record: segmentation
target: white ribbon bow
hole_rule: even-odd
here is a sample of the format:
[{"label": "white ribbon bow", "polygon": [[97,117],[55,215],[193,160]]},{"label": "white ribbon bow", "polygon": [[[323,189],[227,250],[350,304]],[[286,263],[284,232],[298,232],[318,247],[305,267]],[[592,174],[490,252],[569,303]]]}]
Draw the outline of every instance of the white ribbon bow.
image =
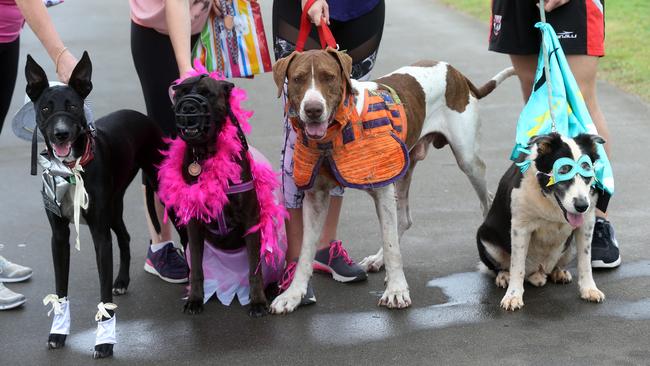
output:
[{"label": "white ribbon bow", "polygon": [[80,172],[84,172],[84,170],[80,163],[81,158],[78,158],[74,166],[71,170],[74,176],[75,180],[75,189],[73,199],[73,204],[74,224],[77,235],[76,236],[75,248],[79,251],[80,249],[79,230],[80,210],[82,207],[84,210],[88,208],[89,200],[88,194],[85,188],[83,179]]},{"label": "white ribbon bow", "polygon": [[60,305],[66,301],[67,301],[66,297],[60,298],[57,295],[53,294],[49,294],[43,298],[43,304],[44,306],[48,306],[48,304],[52,304],[52,308],[47,313],[48,317],[50,316],[53,311],[55,315],[63,315],[63,311]]},{"label": "white ribbon bow", "polygon": [[111,317],[107,310],[115,310],[117,307],[117,305],[113,303],[105,303],[101,302],[97,305],[98,311],[95,316],[95,320],[99,322],[100,321],[102,320],[102,316],[106,317],[107,318],[111,318]]}]

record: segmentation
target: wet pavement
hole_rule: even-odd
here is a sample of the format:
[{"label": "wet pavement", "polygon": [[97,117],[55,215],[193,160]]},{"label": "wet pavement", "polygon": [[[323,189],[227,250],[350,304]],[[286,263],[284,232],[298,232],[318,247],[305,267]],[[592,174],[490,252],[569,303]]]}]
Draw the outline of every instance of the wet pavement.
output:
[{"label": "wet pavement", "polygon": [[[448,148],[431,152],[427,160],[418,165],[411,193],[414,226],[403,236],[402,251],[414,306],[405,311],[391,311],[375,306],[383,288],[383,274],[372,274],[365,283],[343,285],[317,274],[313,282],[318,303],[289,315],[250,319],[240,306],[225,307],[212,300],[199,317],[181,314],[183,286],[165,283],[142,270],[148,242],[139,186],[134,184],[127,193],[125,214],[132,240],[131,286],[127,295],[116,298],[118,327],[115,357],[107,362],[117,364],[381,364],[562,364],[583,365],[606,364],[633,365],[650,363],[650,256],[645,228],[650,217],[650,199],[646,187],[650,174],[643,156],[647,156],[649,105],[605,83],[599,83],[599,97],[612,132],[613,159],[618,191],[610,206],[624,262],[620,269],[595,273],[595,282],[608,297],[602,305],[580,301],[575,283],[526,289],[524,309],[510,314],[498,308],[504,290],[495,288],[490,279],[474,271],[478,259],[474,236],[481,219],[479,204],[467,179],[458,169]],[[0,140],[0,176],[3,180],[0,192],[0,255],[34,268],[32,280],[8,286],[28,296],[27,304],[16,310],[0,312],[0,365],[90,365],[95,326],[93,319],[99,294],[94,254],[87,230],[82,228],[82,250],[71,257],[70,294],[72,305],[72,332],[63,350],[48,351],[45,345],[51,322],[40,300],[54,288],[49,240],[50,232],[41,202],[39,178],[29,176],[29,144],[14,137],[7,122]],[[428,0],[388,0],[385,31],[374,75],[379,76],[405,64],[424,58],[448,61],[479,85],[509,64],[505,56],[487,52],[487,26]],[[97,117],[119,108],[145,109],[130,55],[128,2],[70,1],[50,10],[68,47],[77,55],[87,48],[94,63],[92,106]],[[487,163],[489,188],[493,191],[508,162],[516,120],[522,105],[518,82],[510,78],[482,102],[482,154]],[[255,110],[251,142],[277,163],[281,141],[281,109],[270,74],[236,83],[249,91],[249,107]],[[346,193],[339,234],[354,259],[376,252],[380,238],[372,203],[366,194],[351,190]],[[23,98],[24,82],[22,70],[27,52],[43,65],[50,61],[28,29],[23,34],[19,80],[10,113],[16,112]],[[271,1],[262,4],[270,35]],[[54,66],[47,64],[48,75],[54,75]]]}]

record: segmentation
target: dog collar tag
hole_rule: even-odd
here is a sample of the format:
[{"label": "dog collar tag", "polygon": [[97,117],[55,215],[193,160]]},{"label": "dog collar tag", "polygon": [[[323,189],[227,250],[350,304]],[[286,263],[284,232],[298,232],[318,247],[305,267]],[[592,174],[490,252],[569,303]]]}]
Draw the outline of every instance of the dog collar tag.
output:
[{"label": "dog collar tag", "polygon": [[188,167],[188,172],[191,176],[195,177],[200,175],[202,170],[201,166],[198,162],[194,161]]}]

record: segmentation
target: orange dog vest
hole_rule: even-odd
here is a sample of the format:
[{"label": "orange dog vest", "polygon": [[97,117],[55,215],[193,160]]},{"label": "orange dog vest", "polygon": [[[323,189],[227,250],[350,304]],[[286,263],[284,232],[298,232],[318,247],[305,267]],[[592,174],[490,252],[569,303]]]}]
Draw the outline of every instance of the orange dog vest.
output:
[{"label": "orange dog vest", "polygon": [[389,91],[385,90],[365,91],[364,105],[361,115],[357,113],[353,96],[343,101],[337,110],[334,120],[330,125],[324,138],[318,141],[310,140],[301,127],[299,119],[295,117],[290,118],[293,127],[297,134],[294,153],[294,179],[298,189],[310,189],[323,164],[329,173],[341,186],[364,189],[385,186],[402,177],[407,171],[409,164],[409,154],[405,143],[407,131],[407,120],[403,106],[393,89]]}]

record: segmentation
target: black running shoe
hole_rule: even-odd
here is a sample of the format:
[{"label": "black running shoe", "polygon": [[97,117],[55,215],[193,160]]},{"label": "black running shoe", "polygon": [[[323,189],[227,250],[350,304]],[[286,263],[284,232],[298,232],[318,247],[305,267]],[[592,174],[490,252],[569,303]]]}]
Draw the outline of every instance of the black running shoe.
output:
[{"label": "black running shoe", "polygon": [[603,218],[597,216],[592,239],[592,247],[591,252],[592,260],[591,262],[592,268],[615,268],[619,266],[621,262],[618,243],[615,237],[614,229],[610,222]]}]

